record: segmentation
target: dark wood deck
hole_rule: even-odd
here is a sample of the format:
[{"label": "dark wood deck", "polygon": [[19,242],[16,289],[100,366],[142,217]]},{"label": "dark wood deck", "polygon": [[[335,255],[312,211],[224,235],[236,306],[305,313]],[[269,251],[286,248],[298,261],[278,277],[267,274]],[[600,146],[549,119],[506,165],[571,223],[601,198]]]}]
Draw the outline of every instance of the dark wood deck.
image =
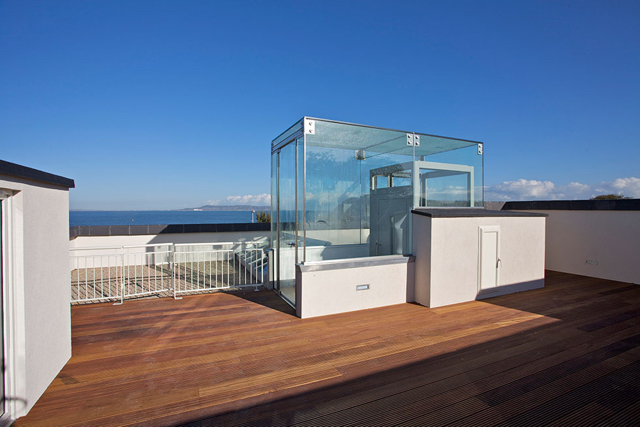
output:
[{"label": "dark wood deck", "polygon": [[638,425],[640,421],[640,286],[548,271],[545,289],[434,309],[407,304],[306,320],[297,319],[286,305],[269,291],[191,296],[179,301],[164,299],[125,302],[121,307],[108,304],[72,307],[73,357],[25,419],[20,419],[17,426],[128,425],[310,425],[472,425]]}]

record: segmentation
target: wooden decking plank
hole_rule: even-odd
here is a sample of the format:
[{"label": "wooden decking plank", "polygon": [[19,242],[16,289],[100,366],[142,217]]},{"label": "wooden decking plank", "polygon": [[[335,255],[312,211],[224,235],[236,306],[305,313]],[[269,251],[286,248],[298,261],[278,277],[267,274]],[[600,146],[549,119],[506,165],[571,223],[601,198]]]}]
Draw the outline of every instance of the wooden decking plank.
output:
[{"label": "wooden decking plank", "polygon": [[[528,411],[505,421],[504,426],[511,425],[547,425],[563,416],[573,413],[591,402],[607,400],[607,394],[610,398],[618,399],[619,409],[624,409],[637,401],[640,384],[640,379],[637,372],[640,368],[640,360],[625,367],[594,380]],[[590,420],[591,424],[596,420]],[[610,392],[613,386],[614,391]]]},{"label": "wooden decking plank", "polygon": [[[575,390],[596,380],[600,386],[610,384],[607,380],[599,380],[617,371],[636,376],[640,357],[637,349],[633,349],[634,357],[630,358],[624,353],[598,364],[589,366],[583,370],[576,372],[562,379],[520,395],[516,396],[512,399],[467,417],[463,420],[456,421],[457,425],[466,426],[485,425],[489,423],[494,425],[519,416],[558,398],[558,402],[567,405],[571,402],[562,397]],[[627,369],[630,365],[633,368]]]},{"label": "wooden decking plank", "polygon": [[[513,368],[504,371],[500,370],[501,363],[496,363],[486,376],[479,374],[471,378],[466,377],[472,373],[461,374],[462,383],[451,378],[435,383],[425,385],[407,392],[394,395],[387,398],[384,406],[371,405],[358,408],[359,416],[355,417],[348,412],[353,412],[352,408],[348,409],[346,415],[341,414],[336,418],[331,418],[330,423],[337,425],[346,425],[345,419],[357,419],[363,423],[370,422],[398,420],[416,411],[421,412],[426,406],[435,411],[442,405],[448,406],[456,402],[461,402],[465,399],[474,398],[487,404],[487,408],[493,404],[482,397],[482,388],[491,391],[506,387],[517,382],[519,377],[526,379],[533,379],[544,378],[545,370],[540,369],[545,366],[538,367],[526,366],[524,370],[518,364]],[[572,346],[568,351],[553,353],[547,357],[541,357],[538,362],[546,361],[551,367],[556,366],[564,360],[573,361],[574,355]],[[307,424],[312,425],[315,420]],[[531,362],[526,359],[522,362]]]},{"label": "wooden decking plank", "polygon": [[[616,384],[612,388],[610,384],[605,384],[605,388],[610,390],[606,394],[590,402],[583,406],[575,408],[575,410],[549,424],[549,427],[559,427],[571,425],[581,425],[594,424],[612,417],[639,402],[640,396],[640,387],[639,378],[635,378],[627,384]],[[563,410],[565,405],[562,405]]]},{"label": "wooden decking plank", "polygon": [[589,324],[580,327],[580,329],[587,332],[591,332],[595,330],[601,329],[614,324],[640,316],[640,307],[639,309],[635,309],[611,316],[605,318]]},{"label": "wooden decking plank", "polygon": [[598,422],[597,427],[625,426],[629,426],[638,425],[638,420],[640,420],[640,399],[636,399],[636,402],[630,405],[600,422]]},{"label": "wooden decking plank", "polygon": [[[472,370],[468,367],[457,376],[464,382],[457,381],[453,371],[449,374],[454,376],[438,378],[439,372],[436,366],[430,366],[428,378],[421,378],[412,366],[408,369],[414,372],[417,376],[409,378],[405,377],[400,379],[407,390],[415,391],[410,389],[419,385],[425,386],[430,384],[427,395],[444,391],[448,388],[458,387],[471,382],[480,380],[484,377],[510,369],[529,362],[527,355],[533,360],[542,358],[547,350],[551,355],[576,346],[575,342],[568,341],[558,336],[559,344],[556,349],[549,345],[542,347],[535,347],[527,354],[515,356],[510,359],[500,357],[500,361],[490,364],[493,370],[482,374],[482,368],[476,368]],[[393,385],[394,390],[390,390],[390,385],[381,380],[381,384],[377,387],[372,383],[372,390],[367,389],[364,393],[367,398],[363,398],[357,394],[348,394],[348,399],[339,399],[338,403],[327,402],[328,395],[323,393],[324,402],[319,405],[323,410],[322,415],[318,411],[318,406],[314,407],[316,417],[332,412],[361,405],[367,401],[374,401],[397,393],[397,384]],[[385,407],[392,408],[407,403],[408,399],[402,395],[397,403],[389,399],[385,401]],[[436,380],[444,380],[440,382],[447,388],[443,390],[434,389]],[[376,412],[375,404],[372,409],[365,409],[362,413],[369,415]],[[588,342],[590,338],[583,334],[581,342]],[[304,418],[308,420],[314,417],[310,415],[303,417],[298,414],[298,419]],[[611,342],[611,337],[600,339],[605,343]],[[352,393],[346,385],[339,389]],[[343,424],[344,420],[331,420],[337,424]],[[422,398],[426,396],[423,392],[416,394]],[[567,358],[574,357],[570,353]],[[360,389],[368,387],[364,384]],[[379,390],[382,394],[374,394]],[[382,406],[380,410],[387,411]],[[381,377],[377,374],[376,379]],[[259,424],[267,420],[262,420]],[[538,342],[537,346],[542,345]]]},{"label": "wooden decking plank", "polygon": [[491,406],[495,406],[515,397],[555,381],[571,374],[579,371],[634,348],[640,345],[640,333],[634,336],[617,342],[591,352],[571,358],[570,360],[557,364],[537,373],[535,376],[530,376],[517,380],[498,388],[479,394],[478,398]]},{"label": "wooden decking plank", "polygon": [[[198,425],[386,425],[404,422],[408,424],[494,424],[510,420],[579,423],[592,417],[592,422],[614,420],[629,422],[640,419],[640,407],[636,399],[638,374],[629,369],[637,363],[640,346],[640,286],[549,271],[544,289],[434,309],[408,304],[303,320],[294,318],[292,309],[269,291],[188,296],[178,302],[168,298],[130,301],[119,307],[109,303],[72,307],[74,356],[28,415],[15,425],[177,425],[188,422]],[[621,371],[626,382],[617,383]],[[565,398],[575,403],[563,407]],[[538,414],[547,407],[547,416]]]}]

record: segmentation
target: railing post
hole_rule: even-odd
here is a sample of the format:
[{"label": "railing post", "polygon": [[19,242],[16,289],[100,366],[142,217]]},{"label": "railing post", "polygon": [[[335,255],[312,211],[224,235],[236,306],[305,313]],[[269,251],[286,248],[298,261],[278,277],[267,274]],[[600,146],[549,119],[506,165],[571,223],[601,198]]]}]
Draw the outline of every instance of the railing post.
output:
[{"label": "railing post", "polygon": [[[124,290],[125,286],[124,271],[124,256],[121,252],[121,254],[119,254],[121,263],[121,279],[120,288],[121,298],[120,302],[117,302],[113,304],[115,305],[122,305],[124,301]],[[116,274],[117,276],[117,271]]]},{"label": "railing post", "polygon": [[[172,264],[173,280],[174,296],[174,300],[178,300],[183,298],[178,296],[178,290],[176,284],[176,263],[177,265],[176,259],[177,255],[178,255],[175,249],[175,245],[176,244],[172,245],[173,249],[172,254]],[[178,271],[179,273],[179,269],[178,267]]]},{"label": "railing post", "polygon": [[254,253],[256,258],[255,267],[256,270],[255,273],[256,286],[254,290],[255,292],[259,291],[258,287],[259,287],[261,283],[257,283],[258,281],[258,270],[257,272],[258,264],[258,252],[256,251],[260,251],[260,266],[262,263],[262,249],[260,248],[254,248]]},{"label": "railing post", "polygon": [[174,266],[175,250],[175,246],[176,245],[172,244],[169,247],[169,255],[168,257],[169,269],[171,276],[171,288],[174,292],[174,297],[175,295],[175,277]]}]

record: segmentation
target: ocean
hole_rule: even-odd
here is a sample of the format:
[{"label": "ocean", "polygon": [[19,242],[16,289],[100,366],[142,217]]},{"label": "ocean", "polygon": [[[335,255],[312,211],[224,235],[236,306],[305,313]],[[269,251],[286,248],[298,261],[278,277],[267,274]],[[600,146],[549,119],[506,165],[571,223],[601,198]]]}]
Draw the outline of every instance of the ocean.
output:
[{"label": "ocean", "polygon": [[69,217],[70,227],[77,226],[106,225],[153,225],[176,224],[201,224],[224,223],[248,223],[252,222],[252,211],[69,211]]}]

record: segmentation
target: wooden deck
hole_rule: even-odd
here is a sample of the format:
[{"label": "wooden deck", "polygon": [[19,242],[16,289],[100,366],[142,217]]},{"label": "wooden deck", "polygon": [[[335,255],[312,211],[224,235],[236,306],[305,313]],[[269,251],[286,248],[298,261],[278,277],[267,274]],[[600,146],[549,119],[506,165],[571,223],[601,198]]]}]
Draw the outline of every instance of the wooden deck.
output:
[{"label": "wooden deck", "polygon": [[598,425],[640,425],[640,286],[547,271],[547,281],[544,289],[434,309],[407,304],[300,321],[276,295],[268,291],[190,296],[182,300],[162,299],[72,307],[73,357],[27,416],[19,420],[16,426],[133,425],[306,425],[310,426],[383,425]]}]

